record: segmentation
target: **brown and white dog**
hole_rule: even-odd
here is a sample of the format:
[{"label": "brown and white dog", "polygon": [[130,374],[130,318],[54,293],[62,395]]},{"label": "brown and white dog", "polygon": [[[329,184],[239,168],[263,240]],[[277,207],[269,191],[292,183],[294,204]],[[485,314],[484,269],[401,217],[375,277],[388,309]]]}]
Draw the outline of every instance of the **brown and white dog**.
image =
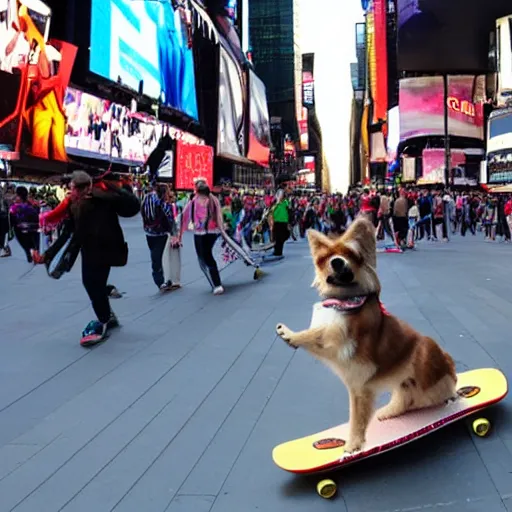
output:
[{"label": "brown and white dog", "polygon": [[373,415],[376,395],[384,391],[392,391],[390,403],[377,411],[378,420],[385,420],[415,409],[440,405],[456,396],[456,372],[453,360],[434,340],[419,333],[407,324],[386,312],[380,301],[381,284],[376,272],[376,253],[375,230],[372,224],[364,218],[358,218],[341,238],[331,239],[316,231],[309,230],[308,237],[316,274],[313,284],[319,292],[324,302],[315,304],[310,328],[296,333],[283,324],[277,324],[277,334],[292,347],[305,349],[332,369],[348,388],[350,405],[349,436],[344,451],[351,453],[363,449],[368,425]]}]

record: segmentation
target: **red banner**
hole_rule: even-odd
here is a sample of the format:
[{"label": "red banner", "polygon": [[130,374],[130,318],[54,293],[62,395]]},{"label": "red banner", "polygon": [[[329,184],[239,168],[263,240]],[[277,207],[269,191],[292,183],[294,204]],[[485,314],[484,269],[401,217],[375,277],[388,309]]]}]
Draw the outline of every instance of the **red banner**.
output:
[{"label": "red banner", "polygon": [[175,188],[178,190],[193,190],[195,182],[200,178],[206,180],[209,186],[213,187],[213,148],[206,145],[199,145],[189,144],[178,140],[176,143],[176,155]]},{"label": "red banner", "polygon": [[375,50],[376,72],[376,81],[374,95],[374,124],[380,120],[385,121],[387,117],[388,87],[387,64],[387,0],[374,0],[374,38]]}]

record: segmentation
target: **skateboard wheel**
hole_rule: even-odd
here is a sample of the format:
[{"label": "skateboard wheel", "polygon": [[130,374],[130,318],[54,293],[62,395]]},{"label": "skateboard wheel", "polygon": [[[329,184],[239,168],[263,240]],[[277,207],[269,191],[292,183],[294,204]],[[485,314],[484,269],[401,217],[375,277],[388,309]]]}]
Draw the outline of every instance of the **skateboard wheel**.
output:
[{"label": "skateboard wheel", "polygon": [[258,280],[259,279],[263,276],[263,272],[258,268],[254,271],[253,279],[254,277],[254,280]]},{"label": "skateboard wheel", "polygon": [[326,499],[330,499],[336,494],[337,488],[335,482],[329,479],[321,480],[317,485],[317,491],[320,496]]},{"label": "skateboard wheel", "polygon": [[475,420],[474,420],[472,425],[473,431],[476,435],[480,437],[484,437],[488,435],[490,431],[491,425],[489,421],[487,419],[483,418],[479,418]]}]

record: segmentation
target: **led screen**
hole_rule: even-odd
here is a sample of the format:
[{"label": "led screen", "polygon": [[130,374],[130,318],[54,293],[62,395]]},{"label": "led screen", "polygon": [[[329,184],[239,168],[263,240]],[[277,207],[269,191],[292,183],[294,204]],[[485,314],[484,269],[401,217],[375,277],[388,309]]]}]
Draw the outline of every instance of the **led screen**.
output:
[{"label": "led screen", "polygon": [[184,13],[179,8],[175,11],[170,1],[92,0],[90,59],[90,71],[112,81],[121,83],[135,90],[139,90],[139,84],[143,82],[143,93],[155,99],[160,98],[163,104],[181,111],[195,119],[198,118],[194,70],[193,52],[189,44],[186,26],[183,22]]},{"label": "led screen", "polygon": [[[400,80],[399,107],[400,140],[403,141],[415,137],[444,135],[444,85],[442,76],[410,78]],[[449,76],[448,81],[448,133],[452,135],[483,140],[483,108],[482,85],[483,77],[463,76]]]},{"label": "led screen", "polygon": [[489,50],[490,33],[493,29],[497,18],[511,13],[510,0],[397,0],[398,34],[397,54],[399,71],[406,71],[449,73],[467,73],[480,74],[490,70],[488,54]]},{"label": "led screen", "polygon": [[3,0],[0,4],[0,140],[2,158],[16,160],[24,153],[38,158],[65,161],[67,157],[64,145],[64,136],[66,120],[61,108],[64,91],[69,81],[77,50],[75,46],[61,41],[48,39],[51,19],[51,11],[47,4],[39,0]]},{"label": "led screen", "polygon": [[155,147],[162,136],[166,126],[152,117],[138,112],[131,112],[129,108],[72,88],[68,88],[65,97],[64,104],[67,120],[65,143],[68,154],[110,160],[120,163],[133,164],[143,164]]}]

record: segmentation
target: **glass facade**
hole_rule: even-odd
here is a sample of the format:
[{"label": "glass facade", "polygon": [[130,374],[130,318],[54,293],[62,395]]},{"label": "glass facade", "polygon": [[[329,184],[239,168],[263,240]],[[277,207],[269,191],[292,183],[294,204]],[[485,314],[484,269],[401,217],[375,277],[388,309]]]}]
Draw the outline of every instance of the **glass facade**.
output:
[{"label": "glass facade", "polygon": [[256,73],[260,76],[266,85],[269,104],[285,102],[291,102],[297,111],[296,97],[301,85],[301,56],[298,38],[298,22],[299,18],[296,0],[250,0],[249,7],[250,46],[252,51]]}]

